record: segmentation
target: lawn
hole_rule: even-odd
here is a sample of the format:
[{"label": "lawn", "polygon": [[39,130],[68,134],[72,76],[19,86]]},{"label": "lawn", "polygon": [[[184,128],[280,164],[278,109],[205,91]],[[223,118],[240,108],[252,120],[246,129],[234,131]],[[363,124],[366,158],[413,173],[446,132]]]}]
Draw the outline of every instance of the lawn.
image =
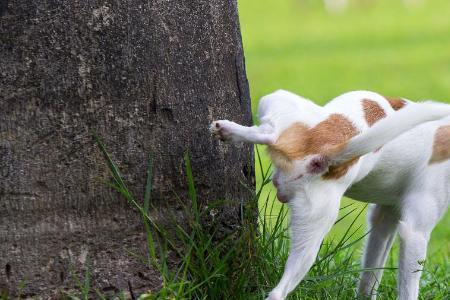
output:
[{"label": "lawn", "polygon": [[[424,1],[423,5],[415,7],[404,7],[401,0],[353,1],[347,11],[337,16],[326,12],[321,1],[303,0],[241,0],[238,5],[246,59],[247,73],[250,85],[253,111],[256,112],[259,97],[281,88],[289,90],[322,104],[341,93],[352,90],[372,90],[387,96],[400,96],[414,100],[432,99],[450,103],[450,2],[446,0]],[[450,255],[450,214],[448,213],[433,232],[429,250],[428,260],[432,262],[447,262]],[[330,236],[341,235],[350,220],[333,228]],[[273,187],[265,190],[266,195],[273,192]],[[264,166],[268,166],[267,157],[263,157]],[[364,222],[364,217],[360,217],[360,222]],[[345,198],[344,203],[351,201]]]}]

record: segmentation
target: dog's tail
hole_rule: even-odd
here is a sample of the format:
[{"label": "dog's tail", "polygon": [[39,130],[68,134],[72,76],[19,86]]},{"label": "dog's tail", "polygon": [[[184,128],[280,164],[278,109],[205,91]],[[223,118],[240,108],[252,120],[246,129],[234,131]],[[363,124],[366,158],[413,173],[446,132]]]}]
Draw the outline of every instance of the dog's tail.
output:
[{"label": "dog's tail", "polygon": [[332,159],[336,163],[341,163],[366,154],[376,150],[403,133],[425,122],[441,119],[450,115],[450,105],[428,101],[426,102],[416,103],[410,102],[400,110],[390,114],[376,123],[370,128],[364,132],[350,139],[346,144],[341,146]]}]

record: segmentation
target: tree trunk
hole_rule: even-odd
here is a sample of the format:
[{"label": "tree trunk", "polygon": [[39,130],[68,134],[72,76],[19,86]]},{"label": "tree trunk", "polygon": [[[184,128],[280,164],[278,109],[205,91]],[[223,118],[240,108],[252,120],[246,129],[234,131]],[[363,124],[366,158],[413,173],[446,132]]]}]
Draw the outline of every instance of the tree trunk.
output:
[{"label": "tree trunk", "polygon": [[209,123],[215,118],[228,118],[244,124],[251,124],[250,102],[239,27],[236,1],[198,0],[96,1],[92,0],[49,1],[2,0],[0,6],[0,290],[8,290],[13,295],[38,295],[47,298],[74,287],[73,272],[80,275],[87,266],[91,269],[93,286],[103,292],[133,289],[137,293],[145,289],[157,287],[160,280],[156,272],[128,253],[146,254],[142,222],[137,212],[104,184],[111,179],[106,164],[92,138],[92,130],[97,131],[126,176],[126,181],[137,199],[143,195],[147,158],[150,151],[155,153],[153,204],[177,210],[173,193],[183,196],[187,191],[183,165],[183,152],[189,150],[200,200],[204,204],[211,200],[234,199],[237,203],[220,214],[225,230],[239,223],[239,201],[248,201],[250,196],[241,183],[251,184],[253,177],[252,148],[244,145],[226,145],[211,138],[208,129]]}]

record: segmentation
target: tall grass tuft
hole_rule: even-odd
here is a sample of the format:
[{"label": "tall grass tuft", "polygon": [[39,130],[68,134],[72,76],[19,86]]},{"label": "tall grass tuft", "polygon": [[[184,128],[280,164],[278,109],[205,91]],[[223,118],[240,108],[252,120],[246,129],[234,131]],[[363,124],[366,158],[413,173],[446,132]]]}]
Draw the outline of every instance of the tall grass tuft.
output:
[{"label": "tall grass tuft", "polygon": [[[184,211],[186,223],[176,224],[175,229],[166,229],[151,218],[148,211],[158,209],[152,206],[151,199],[153,160],[151,154],[148,161],[146,185],[142,207],[127,188],[117,165],[113,160],[100,139],[96,136],[96,141],[104,156],[114,181],[109,185],[123,196],[139,213],[145,225],[148,248],[148,266],[158,270],[162,278],[161,287],[141,295],[138,300],[167,299],[263,299],[276,284],[281,277],[290,247],[287,227],[288,221],[288,212],[284,205],[280,210],[274,208],[275,197],[269,193],[263,198],[263,190],[269,184],[271,175],[270,167],[265,171],[257,148],[257,166],[261,171],[262,177],[261,184],[253,191],[253,200],[246,204],[240,226],[232,233],[220,239],[216,236],[218,225],[205,225],[204,221],[214,207],[222,205],[221,203],[210,203],[208,207],[200,207],[190,160],[188,154],[184,156],[186,180],[188,189],[188,199],[179,199]],[[349,204],[341,209],[341,216],[337,222],[353,217],[345,233],[340,238],[331,238],[322,243],[320,251],[315,263],[304,280],[289,297],[289,299],[352,299],[356,298],[355,289],[360,272],[359,261],[359,245],[365,234],[361,234],[356,222],[365,208]],[[446,283],[450,272],[448,265],[442,266],[426,266],[422,289],[425,299],[445,299],[448,289]],[[385,279],[380,287],[379,299],[395,299],[395,287],[394,266],[389,266],[385,272]],[[176,264],[169,264],[168,252],[174,252]],[[259,212],[259,217],[255,218],[255,210]]]}]

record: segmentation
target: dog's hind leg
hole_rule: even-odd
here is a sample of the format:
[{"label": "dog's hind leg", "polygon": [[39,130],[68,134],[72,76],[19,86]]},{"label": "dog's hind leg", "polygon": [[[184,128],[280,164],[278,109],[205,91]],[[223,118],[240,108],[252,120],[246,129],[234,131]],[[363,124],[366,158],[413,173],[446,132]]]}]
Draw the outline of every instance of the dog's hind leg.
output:
[{"label": "dog's hind leg", "polygon": [[416,300],[418,297],[419,287],[419,283],[423,267],[426,258],[427,246],[431,232],[441,216],[443,211],[438,208],[436,196],[425,193],[415,193],[405,197],[403,207],[401,219],[399,223],[400,249],[399,270],[398,291],[400,300]]},{"label": "dog's hind leg", "polygon": [[375,269],[373,270],[368,270],[363,272],[360,279],[358,290],[358,295],[362,298],[370,298],[374,300],[376,299],[376,292],[382,277],[383,271],[383,267],[393,242],[399,222],[399,214],[394,206],[371,205],[368,215],[368,222],[370,226],[370,232],[366,243],[364,255],[362,263],[362,267],[366,269]]},{"label": "dog's hind leg", "polygon": [[234,122],[226,120],[219,120],[213,122],[210,126],[210,131],[215,135],[222,140],[230,140],[236,142],[240,141],[245,142],[256,144],[265,144],[267,145],[275,143],[276,137],[273,126],[269,123],[264,123],[259,126],[253,126],[249,127],[240,125]]}]

